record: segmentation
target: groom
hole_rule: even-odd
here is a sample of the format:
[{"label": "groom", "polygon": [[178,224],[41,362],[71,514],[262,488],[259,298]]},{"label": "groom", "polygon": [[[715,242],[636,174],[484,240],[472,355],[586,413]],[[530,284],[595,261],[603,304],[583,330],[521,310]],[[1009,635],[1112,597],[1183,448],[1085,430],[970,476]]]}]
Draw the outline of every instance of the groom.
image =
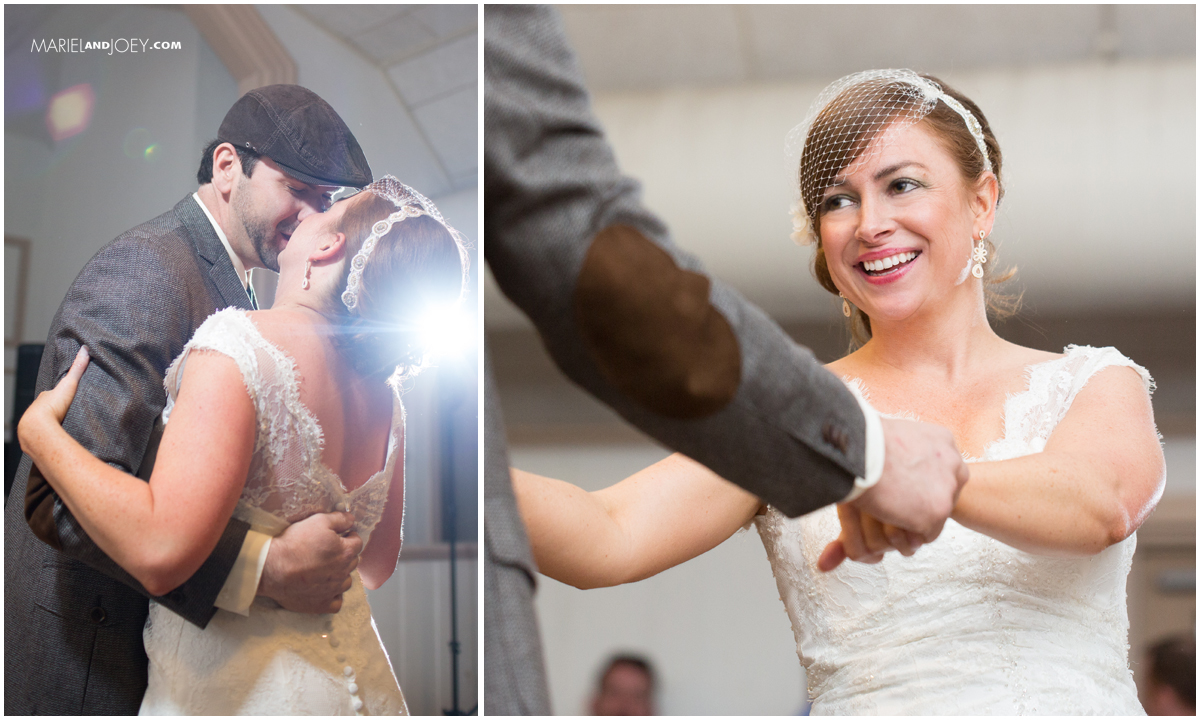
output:
[{"label": "groom", "polygon": [[[689,455],[793,517],[839,501],[846,513],[864,513],[913,532],[927,542],[938,535],[966,478],[966,469],[948,430],[912,422],[883,420],[762,313],[729,288],[704,276],[697,261],[671,244],[665,227],[641,205],[638,184],[621,174],[595,117],[560,22],[550,8],[491,4],[485,8],[485,258],[499,286],[534,322],[551,356],[570,378],[664,445]],[[550,713],[532,594],[536,570],[511,486],[498,400],[489,366],[485,411],[485,698],[487,715]]]},{"label": "groom", "polygon": [[[73,283],[53,321],[39,372],[37,391],[51,388],[67,371],[81,343],[89,347],[92,359],[63,427],[98,458],[148,480],[161,434],[165,370],[207,316],[225,307],[257,308],[247,271],[257,267],[278,271],[277,256],[301,220],[328,207],[331,193],[342,186],[361,187],[372,181],[371,172],[356,139],[333,108],[312,92],[297,85],[274,85],[250,91],[233,105],[201,160],[198,189],[164,214],[121,235],[95,255]],[[5,513],[5,714],[136,714],[146,687],[148,662],[141,642],[150,593],[95,546],[28,459],[22,458]],[[203,628],[219,608],[247,615],[257,594],[291,610],[315,613],[337,612],[362,542],[351,530],[352,519],[347,513],[316,514],[270,539],[232,518],[212,555],[187,583],[154,600]]]}]

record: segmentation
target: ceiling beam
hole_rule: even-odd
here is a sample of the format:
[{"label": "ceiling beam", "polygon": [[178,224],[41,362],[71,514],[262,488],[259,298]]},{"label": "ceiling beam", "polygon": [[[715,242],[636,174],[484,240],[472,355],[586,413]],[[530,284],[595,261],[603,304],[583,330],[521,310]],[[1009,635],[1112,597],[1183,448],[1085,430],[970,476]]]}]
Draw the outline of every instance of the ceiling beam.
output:
[{"label": "ceiling beam", "polygon": [[295,84],[298,77],[296,63],[258,11],[252,5],[184,5],[183,10],[238,84],[239,97],[256,88],[274,84]]}]

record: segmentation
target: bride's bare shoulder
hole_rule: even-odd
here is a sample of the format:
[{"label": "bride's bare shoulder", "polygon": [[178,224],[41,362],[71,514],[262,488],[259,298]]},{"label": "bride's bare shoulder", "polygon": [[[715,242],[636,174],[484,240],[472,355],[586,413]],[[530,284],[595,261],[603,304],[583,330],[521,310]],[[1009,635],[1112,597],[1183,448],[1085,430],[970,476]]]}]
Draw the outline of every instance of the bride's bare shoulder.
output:
[{"label": "bride's bare shoulder", "polygon": [[1006,343],[1007,350],[1006,356],[1011,364],[1020,367],[1026,367],[1062,358],[1065,354],[1046,351],[1010,343]]},{"label": "bride's bare shoulder", "polygon": [[314,334],[313,325],[310,318],[303,314],[290,309],[270,309],[266,310],[249,311],[247,315],[259,332],[269,343],[288,349]]},{"label": "bride's bare shoulder", "polygon": [[858,377],[862,372],[864,364],[860,349],[838,359],[826,364],[825,368],[839,377]]}]

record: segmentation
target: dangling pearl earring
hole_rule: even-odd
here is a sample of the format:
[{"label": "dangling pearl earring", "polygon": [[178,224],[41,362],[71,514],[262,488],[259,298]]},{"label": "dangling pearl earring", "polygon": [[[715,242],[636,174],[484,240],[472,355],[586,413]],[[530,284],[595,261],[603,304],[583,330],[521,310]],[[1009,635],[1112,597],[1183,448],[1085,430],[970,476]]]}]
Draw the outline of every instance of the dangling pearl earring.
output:
[{"label": "dangling pearl earring", "polygon": [[302,289],[308,290],[310,286],[309,277],[311,270],[311,261],[306,261],[305,274],[302,281]]},{"label": "dangling pearl earring", "polygon": [[848,318],[852,316],[852,311],[851,306],[848,301],[845,297],[843,293],[839,292],[839,297],[843,298],[842,309],[843,315]]},{"label": "dangling pearl earring", "polygon": [[983,230],[979,230],[979,236],[980,240],[978,245],[974,245],[972,256],[975,263],[971,271],[973,276],[978,279],[982,278],[984,273],[983,264],[987,262],[987,249],[984,240],[985,234]]}]

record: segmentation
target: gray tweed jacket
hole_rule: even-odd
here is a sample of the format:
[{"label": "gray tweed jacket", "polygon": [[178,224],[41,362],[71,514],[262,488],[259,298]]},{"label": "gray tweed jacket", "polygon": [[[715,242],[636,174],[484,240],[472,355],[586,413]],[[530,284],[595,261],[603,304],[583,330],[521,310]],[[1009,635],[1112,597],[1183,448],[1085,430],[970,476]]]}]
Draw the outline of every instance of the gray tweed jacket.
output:
[{"label": "gray tweed jacket", "polygon": [[[89,347],[92,359],[63,425],[67,431],[98,457],[116,467],[147,478],[162,429],[160,417],[166,398],[163,387],[164,372],[198,327],[214,311],[231,306],[250,309],[248,298],[225,250],[201,208],[189,194],[170,211],[119,236],[91,259],[71,286],[53,321],[39,371],[37,391],[48,389],[65,374],[82,343]],[[141,638],[150,596],[141,585],[96,547],[25,456],[21,461],[5,511],[5,714],[136,714],[146,687],[147,661]],[[215,613],[213,604],[239,552],[248,525],[232,519],[213,554],[190,580],[158,601],[203,628]]]},{"label": "gray tweed jacket", "polygon": [[[573,380],[655,439],[692,457],[794,517],[842,499],[864,471],[865,419],[848,389],[759,310],[727,286],[704,275],[697,260],[672,244],[664,226],[640,204],[640,186],[622,175],[591,109],[582,78],[556,13],[545,7],[489,5],[485,9],[485,258],[499,286],[534,323],[555,363]],[[488,714],[547,714],[550,710],[532,599],[536,570],[512,492],[503,425],[490,367],[485,386],[485,709]]]}]

